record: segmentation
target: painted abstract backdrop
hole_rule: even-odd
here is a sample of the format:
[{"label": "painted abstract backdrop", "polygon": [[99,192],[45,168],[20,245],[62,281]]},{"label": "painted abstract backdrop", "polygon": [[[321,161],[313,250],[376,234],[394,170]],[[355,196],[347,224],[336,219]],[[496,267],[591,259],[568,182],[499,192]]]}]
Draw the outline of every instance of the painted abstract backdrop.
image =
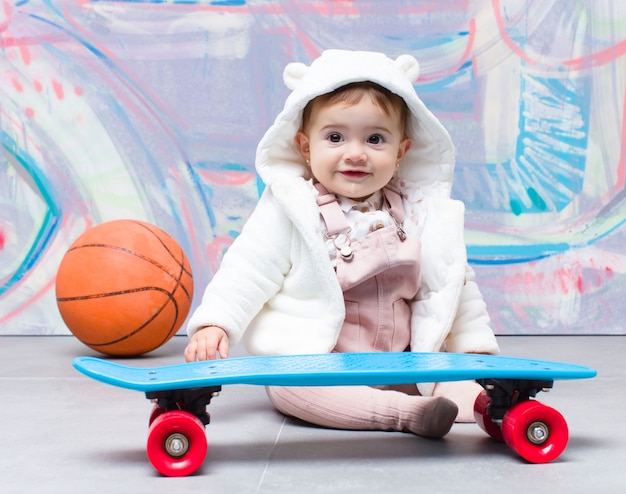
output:
[{"label": "painted abstract backdrop", "polygon": [[454,196],[466,202],[468,251],[499,334],[625,334],[626,264],[626,135],[625,124],[626,62],[626,3],[621,0],[532,0],[194,1],[0,0],[0,334],[67,334],[54,299],[55,272],[70,243],[91,226],[111,219],[134,218],[155,223],[179,240],[192,262],[197,287],[195,303],[258,199],[262,187],[253,171],[256,144],[281,108],[287,93],[281,78],[284,65],[293,60],[309,62],[327,48],[385,51],[391,57],[410,52],[422,63],[416,90],[449,130],[457,148]]}]

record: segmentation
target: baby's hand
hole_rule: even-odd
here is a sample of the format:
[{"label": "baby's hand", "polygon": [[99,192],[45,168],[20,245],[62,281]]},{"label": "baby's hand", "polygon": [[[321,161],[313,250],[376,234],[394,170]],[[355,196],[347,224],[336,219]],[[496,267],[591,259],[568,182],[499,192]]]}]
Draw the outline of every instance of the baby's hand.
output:
[{"label": "baby's hand", "polygon": [[227,358],[229,349],[229,341],[227,333],[221,328],[216,326],[207,326],[197,331],[191,338],[184,352],[185,361],[190,362],[216,359],[219,354],[219,358]]}]

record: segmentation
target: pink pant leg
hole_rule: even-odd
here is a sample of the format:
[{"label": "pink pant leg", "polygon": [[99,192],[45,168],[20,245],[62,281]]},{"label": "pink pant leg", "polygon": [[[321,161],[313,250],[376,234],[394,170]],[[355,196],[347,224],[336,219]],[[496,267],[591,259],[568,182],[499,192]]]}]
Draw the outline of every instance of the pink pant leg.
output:
[{"label": "pink pant leg", "polygon": [[454,402],[458,406],[459,412],[455,422],[475,422],[474,413],[474,403],[479,394],[483,391],[482,387],[474,381],[458,381],[454,382],[444,382],[436,384],[433,392],[433,396],[437,396],[444,397]]},{"label": "pink pant leg", "polygon": [[276,408],[285,415],[292,416],[313,424],[330,428],[352,430],[404,431],[428,437],[442,437],[450,430],[458,411],[454,403],[444,397],[427,397],[412,395],[389,389],[381,389],[363,386],[338,387],[267,387],[267,394]]}]

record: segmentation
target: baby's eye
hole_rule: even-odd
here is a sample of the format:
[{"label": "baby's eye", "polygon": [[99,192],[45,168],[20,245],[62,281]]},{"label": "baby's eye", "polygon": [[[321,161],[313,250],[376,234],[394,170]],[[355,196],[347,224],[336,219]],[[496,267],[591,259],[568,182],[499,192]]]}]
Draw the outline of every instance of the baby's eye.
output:
[{"label": "baby's eye", "polygon": [[384,140],[382,136],[378,134],[375,134],[371,136],[367,139],[367,143],[376,145],[381,144],[385,141]]},{"label": "baby's eye", "polygon": [[330,133],[327,137],[328,140],[333,143],[338,143],[342,141],[342,137],[341,134],[337,133]]}]

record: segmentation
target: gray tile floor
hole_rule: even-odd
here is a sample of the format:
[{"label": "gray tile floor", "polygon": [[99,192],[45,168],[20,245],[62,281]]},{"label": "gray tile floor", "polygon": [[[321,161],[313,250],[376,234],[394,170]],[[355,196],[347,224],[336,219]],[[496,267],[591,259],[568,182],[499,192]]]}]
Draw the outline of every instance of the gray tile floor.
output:
[{"label": "gray tile floor", "polygon": [[[492,441],[474,424],[456,424],[445,440],[430,440],[400,433],[334,431],[310,427],[283,417],[272,409],[262,388],[250,386],[227,386],[209,407],[213,421],[206,429],[209,446],[207,460],[195,475],[183,478],[166,478],[159,475],[147,461],[144,448],[147,435],[147,420],[151,405],[140,393],[106,386],[79,374],[70,366],[73,356],[96,355],[72,337],[0,337],[0,438],[0,493],[99,493],[218,492],[223,494],[282,493],[476,493],[495,491],[510,493],[622,493],[626,491],[626,431],[624,411],[626,400],[626,337],[499,337],[504,355],[567,361],[596,367],[599,376],[593,380],[557,382],[553,391],[540,397],[541,401],[558,409],[567,418],[571,434],[568,447],[557,461],[542,466],[525,463],[503,445]],[[186,338],[179,336],[147,357],[126,362],[146,366],[180,362]]]}]

